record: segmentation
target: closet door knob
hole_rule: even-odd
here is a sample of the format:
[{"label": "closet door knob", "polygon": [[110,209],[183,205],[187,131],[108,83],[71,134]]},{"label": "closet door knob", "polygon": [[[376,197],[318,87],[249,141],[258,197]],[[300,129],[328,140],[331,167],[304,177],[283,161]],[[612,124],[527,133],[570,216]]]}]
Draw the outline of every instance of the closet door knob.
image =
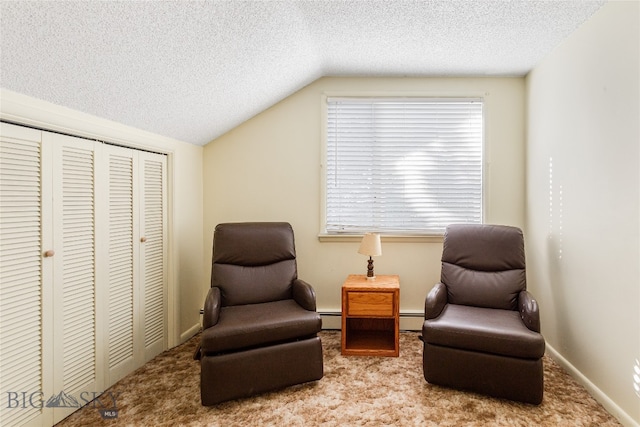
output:
[{"label": "closet door knob", "polygon": [[145,243],[147,241],[146,237],[141,237],[140,240],[140,242]]},{"label": "closet door knob", "polygon": [[55,255],[55,251],[53,250],[48,250],[44,252],[44,257],[51,257]]}]

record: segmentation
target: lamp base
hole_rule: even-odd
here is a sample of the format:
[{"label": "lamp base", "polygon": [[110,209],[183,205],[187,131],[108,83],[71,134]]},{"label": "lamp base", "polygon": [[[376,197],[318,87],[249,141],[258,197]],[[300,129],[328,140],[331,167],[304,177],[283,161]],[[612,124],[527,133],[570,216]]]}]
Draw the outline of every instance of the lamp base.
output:
[{"label": "lamp base", "polygon": [[374,268],[374,264],[371,255],[368,261],[367,272],[367,280],[375,280]]}]

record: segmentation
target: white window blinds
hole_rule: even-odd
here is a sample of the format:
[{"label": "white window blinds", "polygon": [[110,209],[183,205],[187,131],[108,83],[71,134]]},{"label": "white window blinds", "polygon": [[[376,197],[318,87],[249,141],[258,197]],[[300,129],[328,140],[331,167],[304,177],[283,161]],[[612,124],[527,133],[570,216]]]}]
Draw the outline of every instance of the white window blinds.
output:
[{"label": "white window blinds", "polygon": [[483,104],[481,99],[353,98],[328,98],[327,116],[326,179],[326,232],[330,234],[375,231],[383,233],[440,234],[449,223],[482,223],[482,180]]}]

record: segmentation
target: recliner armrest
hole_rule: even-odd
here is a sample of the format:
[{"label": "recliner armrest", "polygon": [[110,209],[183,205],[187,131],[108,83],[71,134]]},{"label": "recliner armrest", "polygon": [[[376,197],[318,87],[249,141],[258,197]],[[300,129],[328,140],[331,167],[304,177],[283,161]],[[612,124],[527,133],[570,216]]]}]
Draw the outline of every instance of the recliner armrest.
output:
[{"label": "recliner armrest", "polygon": [[221,304],[221,297],[220,288],[216,287],[211,287],[209,290],[205,300],[204,308],[203,321],[203,331],[210,327],[216,325],[219,319]]},{"label": "recliner armrest", "polygon": [[432,319],[438,317],[444,308],[448,301],[447,292],[446,286],[442,283],[437,283],[432,289],[427,296],[425,300],[425,320]]},{"label": "recliner armrest", "polygon": [[292,294],[293,298],[300,306],[309,311],[316,311],[316,297],[315,292],[312,286],[306,282],[300,279],[295,279],[292,285]]},{"label": "recliner armrest", "polygon": [[519,293],[518,304],[520,315],[523,322],[529,330],[540,333],[540,321],[538,303],[528,291],[524,290]]}]

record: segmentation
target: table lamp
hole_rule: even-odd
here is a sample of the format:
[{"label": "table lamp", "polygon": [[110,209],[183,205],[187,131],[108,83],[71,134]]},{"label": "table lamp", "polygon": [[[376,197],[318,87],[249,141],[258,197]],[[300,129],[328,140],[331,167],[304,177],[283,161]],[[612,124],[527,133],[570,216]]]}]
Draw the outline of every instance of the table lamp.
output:
[{"label": "table lamp", "polygon": [[358,253],[369,256],[367,271],[367,280],[375,280],[374,270],[374,266],[372,256],[381,256],[381,241],[379,233],[366,233],[363,237],[359,248]]}]

